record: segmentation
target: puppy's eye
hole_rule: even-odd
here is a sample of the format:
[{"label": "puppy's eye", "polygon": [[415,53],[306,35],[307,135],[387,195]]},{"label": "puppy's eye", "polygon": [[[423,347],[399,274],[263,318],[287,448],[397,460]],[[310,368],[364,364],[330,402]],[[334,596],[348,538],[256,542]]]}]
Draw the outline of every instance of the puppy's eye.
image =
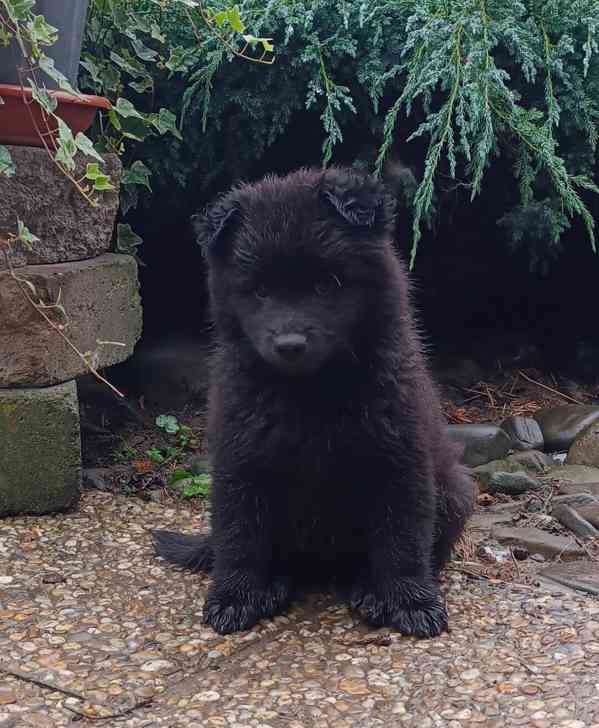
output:
[{"label": "puppy's eye", "polygon": [[254,292],[255,297],[261,300],[263,300],[269,297],[269,291],[267,287],[263,284],[262,284],[258,286],[257,287]]}]

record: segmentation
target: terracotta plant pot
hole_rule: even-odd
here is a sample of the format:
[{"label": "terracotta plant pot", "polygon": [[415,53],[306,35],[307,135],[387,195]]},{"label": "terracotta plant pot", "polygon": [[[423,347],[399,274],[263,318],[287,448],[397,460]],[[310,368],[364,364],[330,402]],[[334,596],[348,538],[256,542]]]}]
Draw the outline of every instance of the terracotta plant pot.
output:
[{"label": "terracotta plant pot", "polygon": [[[16,145],[43,147],[44,143],[39,133],[52,149],[57,125],[54,119],[48,116],[37,103],[33,101],[31,89],[13,85],[0,84],[0,97],[4,102],[0,107],[0,143]],[[111,104],[107,98],[91,95],[83,95],[79,97],[60,91],[48,91],[58,102],[55,114],[63,120],[75,135],[88,129],[93,122],[97,109],[111,109]]]}]

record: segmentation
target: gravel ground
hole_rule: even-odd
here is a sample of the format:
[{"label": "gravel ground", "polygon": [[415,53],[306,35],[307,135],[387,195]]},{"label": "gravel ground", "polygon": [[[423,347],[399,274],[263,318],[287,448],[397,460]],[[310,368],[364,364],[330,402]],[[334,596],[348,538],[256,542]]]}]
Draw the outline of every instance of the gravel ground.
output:
[{"label": "gravel ground", "polygon": [[184,506],[170,507],[106,493],[87,492],[76,512],[53,517],[8,519],[0,522],[0,727],[80,725],[257,728],[375,728],[379,726],[488,726],[534,726],[538,728],[599,728],[599,600],[572,592],[551,592],[532,585],[473,579],[452,571],[447,578],[451,633],[428,642],[367,630],[328,597],[311,596],[286,615],[238,636],[219,637],[201,624],[201,609],[208,579],[178,572],[152,558],[148,531],[155,527],[198,528],[198,517]]}]

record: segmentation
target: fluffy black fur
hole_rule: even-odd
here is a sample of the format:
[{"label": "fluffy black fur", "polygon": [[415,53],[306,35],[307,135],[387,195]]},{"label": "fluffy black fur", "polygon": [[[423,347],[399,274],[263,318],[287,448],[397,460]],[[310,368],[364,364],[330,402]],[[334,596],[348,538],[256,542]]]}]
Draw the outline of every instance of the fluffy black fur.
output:
[{"label": "fluffy black fur", "polygon": [[285,609],[303,574],[319,572],[348,585],[350,606],[373,626],[389,625],[404,634],[431,637],[447,628],[446,608],[436,580],[473,507],[474,488],[445,433],[439,402],[413,318],[406,273],[392,246],[393,205],[378,182],[342,169],[306,170],[237,187],[220,199],[196,225],[209,262],[212,305],[219,341],[211,388],[209,434],[213,468],[212,529],[210,536],[184,536],[167,532],[155,532],[156,553],[173,562],[197,570],[213,570],[213,583],[204,609],[204,620],[222,634],[244,629]]}]

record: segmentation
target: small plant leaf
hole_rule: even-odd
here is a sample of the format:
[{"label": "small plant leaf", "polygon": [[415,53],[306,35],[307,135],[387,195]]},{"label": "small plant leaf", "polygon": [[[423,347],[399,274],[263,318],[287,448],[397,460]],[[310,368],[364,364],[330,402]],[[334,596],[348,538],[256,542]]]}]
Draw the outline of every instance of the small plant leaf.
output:
[{"label": "small plant leaf", "polygon": [[126,118],[131,117],[143,119],[143,116],[137,111],[132,103],[126,99],[119,97],[114,107],[116,112],[121,116]]},{"label": "small plant leaf", "polygon": [[170,111],[164,108],[161,108],[158,114],[151,114],[151,123],[158,131],[162,135],[169,132],[179,139],[183,139],[176,125],[176,116]]},{"label": "small plant leaf", "polygon": [[160,415],[155,419],[155,424],[161,429],[165,431],[170,434],[174,434],[178,433],[181,427],[176,417],[169,415]]},{"label": "small plant leaf", "polygon": [[0,175],[4,175],[8,177],[15,175],[16,169],[9,151],[6,146],[0,145]]},{"label": "small plant leaf", "polygon": [[117,226],[117,248],[120,252],[130,254],[135,254],[137,247],[143,243],[143,239],[133,231],[129,224],[118,223]]},{"label": "small plant leaf", "polygon": [[146,187],[151,192],[151,187],[149,181],[151,174],[151,172],[145,164],[141,161],[137,160],[128,168],[124,172],[121,181],[122,185],[137,185]]},{"label": "small plant leaf", "polygon": [[92,141],[82,132],[78,132],[75,138],[75,143],[77,147],[81,152],[87,156],[93,157],[97,159],[101,162],[103,162],[103,158],[96,150],[93,145]]}]

